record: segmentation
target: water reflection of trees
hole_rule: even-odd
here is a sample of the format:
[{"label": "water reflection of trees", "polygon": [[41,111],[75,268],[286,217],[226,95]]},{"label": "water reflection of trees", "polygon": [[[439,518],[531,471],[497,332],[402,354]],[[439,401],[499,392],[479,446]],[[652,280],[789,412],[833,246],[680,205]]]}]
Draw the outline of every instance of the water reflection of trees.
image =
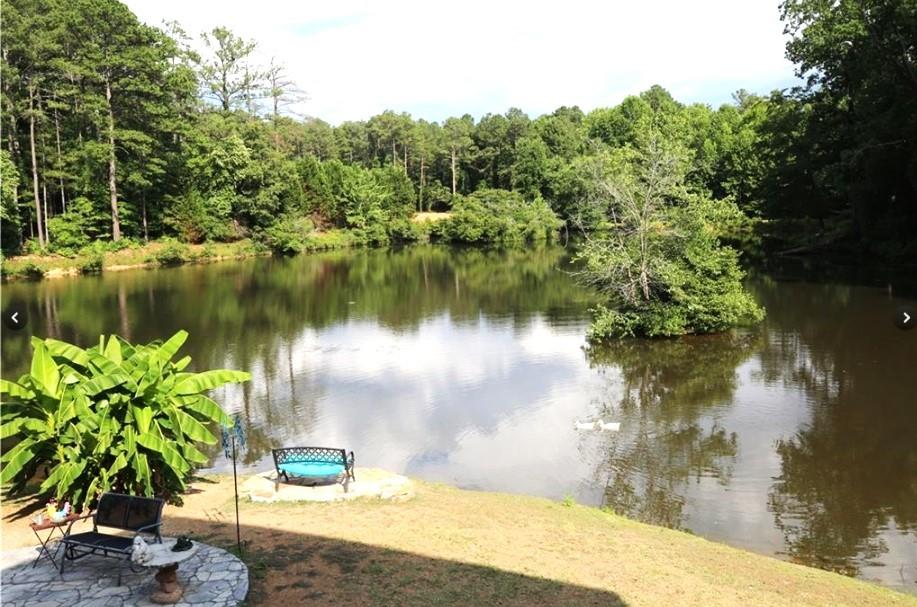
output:
[{"label": "water reflection of trees", "polygon": [[844,286],[783,283],[760,281],[756,287],[758,296],[770,313],[767,321],[769,338],[761,350],[761,376],[764,381],[802,390],[811,403],[811,422],[792,437],[777,442],[782,471],[769,492],[769,505],[778,528],[783,532],[789,557],[800,562],[852,574],[888,550],[881,536],[892,520],[897,529],[917,533],[917,418],[912,381],[917,345],[891,326],[890,313],[894,306],[881,291]]},{"label": "water reflection of trees", "polygon": [[[537,313],[553,321],[574,307],[579,312],[594,299],[557,268],[566,264],[567,252],[559,247],[511,250],[454,249],[435,246],[418,246],[395,250],[342,251],[280,259],[263,258],[201,266],[188,266],[166,270],[118,272],[96,277],[6,284],[3,295],[4,305],[13,300],[26,304],[34,333],[84,343],[94,342],[100,333],[129,332],[135,340],[156,339],[181,327],[192,334],[187,347],[198,350],[197,362],[208,365],[221,360],[229,349],[261,360],[276,359],[276,345],[307,327],[318,329],[350,320],[370,318],[394,330],[413,330],[426,319],[446,312],[456,319],[477,320],[479,313],[524,322]],[[4,375],[24,369],[18,355],[28,353],[28,339],[11,340],[3,348]]]},{"label": "water reflection of trees", "polygon": [[[191,355],[196,368],[232,367],[253,371],[254,379],[241,392],[224,395],[222,402],[231,409],[243,411],[251,444],[245,459],[253,461],[265,456],[278,438],[307,435],[317,416],[317,401],[322,397],[320,384],[301,368],[293,369],[294,349],[302,346],[304,333],[352,321],[370,321],[394,331],[415,331],[424,321],[446,314],[455,321],[478,322],[480,316],[525,327],[535,314],[551,322],[582,314],[593,297],[557,268],[565,266],[568,252],[559,247],[510,250],[455,249],[436,246],[420,246],[401,249],[340,251],[282,259],[266,258],[163,270],[114,272],[95,277],[3,285],[3,305],[13,300],[26,305],[33,333],[83,344],[93,344],[101,333],[125,333],[138,342],[164,338],[183,328],[191,334],[183,352]],[[27,335],[4,335],[2,350],[3,377],[14,377],[27,370],[29,350]]]},{"label": "water reflection of trees", "polygon": [[689,481],[711,476],[723,484],[729,481],[737,451],[737,436],[716,422],[716,408],[730,406],[736,386],[736,369],[754,350],[755,337],[724,334],[671,340],[628,340],[589,349],[587,355],[590,364],[612,375],[620,374],[620,383],[609,380],[607,396],[601,407],[602,415],[622,422],[621,431],[608,441],[603,473],[609,476],[604,496],[605,505],[622,514],[673,528],[684,526],[685,494]]}]

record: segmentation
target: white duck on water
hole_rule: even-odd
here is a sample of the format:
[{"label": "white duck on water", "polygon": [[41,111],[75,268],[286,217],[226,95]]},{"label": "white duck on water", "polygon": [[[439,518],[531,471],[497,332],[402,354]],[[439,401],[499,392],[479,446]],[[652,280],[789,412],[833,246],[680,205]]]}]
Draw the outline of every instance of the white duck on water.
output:
[{"label": "white duck on water", "polygon": [[583,431],[594,430],[616,432],[620,430],[620,422],[606,422],[603,420],[597,420],[592,422],[576,421],[575,424],[575,429]]}]

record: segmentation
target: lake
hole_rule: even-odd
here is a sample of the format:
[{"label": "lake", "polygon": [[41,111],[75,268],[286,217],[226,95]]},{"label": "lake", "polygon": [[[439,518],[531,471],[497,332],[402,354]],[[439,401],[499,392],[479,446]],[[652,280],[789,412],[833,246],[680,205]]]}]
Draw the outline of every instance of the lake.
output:
[{"label": "lake", "polygon": [[[199,368],[249,369],[254,381],[216,393],[217,401],[243,416],[250,443],[245,456],[245,472],[271,469],[270,447],[315,444],[354,449],[358,466],[371,466],[473,489],[523,493],[611,508],[619,514],[917,593],[917,331],[901,332],[891,323],[896,305],[915,302],[915,285],[802,268],[753,271],[747,283],[769,316],[761,326],[724,335],[653,341],[628,341],[600,348],[586,348],[584,336],[595,295],[578,287],[570,275],[569,252],[559,247],[504,252],[420,246],[398,250],[357,250],[279,259],[266,258],[3,285],[3,305],[18,301],[29,309],[29,330],[3,333],[3,377],[14,378],[28,367],[28,331],[91,346],[101,333],[115,332],[137,342],[163,338],[182,328],[191,333],[184,350]],[[575,422],[599,419],[621,423],[618,433],[576,430]],[[223,454],[211,449],[214,469],[228,470]]]}]

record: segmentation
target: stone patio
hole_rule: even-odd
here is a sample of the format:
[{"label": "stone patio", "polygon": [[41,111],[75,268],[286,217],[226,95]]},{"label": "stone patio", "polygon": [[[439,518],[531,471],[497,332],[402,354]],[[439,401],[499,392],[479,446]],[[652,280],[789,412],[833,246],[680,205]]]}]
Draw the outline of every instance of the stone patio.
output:
[{"label": "stone patio", "polygon": [[251,477],[240,485],[240,492],[254,502],[300,502],[304,501],[323,502],[341,501],[365,498],[398,501],[410,500],[414,495],[413,483],[406,477],[377,468],[356,468],[354,472],[357,480],[349,483],[348,492],[344,492],[343,485],[339,483],[311,486],[304,481],[292,480],[288,483],[277,479],[276,471],[265,472]]},{"label": "stone patio", "polygon": [[[124,567],[121,586],[117,585],[117,564],[114,559],[95,556],[89,556],[66,564],[63,578],[45,557],[32,569],[32,563],[37,555],[37,548],[23,548],[0,553],[0,581],[2,585],[2,603],[4,607],[156,607],[149,597],[158,586],[154,578],[157,569],[144,569],[137,574]],[[200,543],[197,553],[179,566],[178,579],[184,590],[184,596],[175,604],[179,607],[233,607],[246,598],[249,586],[248,568],[235,556],[219,548]]]}]

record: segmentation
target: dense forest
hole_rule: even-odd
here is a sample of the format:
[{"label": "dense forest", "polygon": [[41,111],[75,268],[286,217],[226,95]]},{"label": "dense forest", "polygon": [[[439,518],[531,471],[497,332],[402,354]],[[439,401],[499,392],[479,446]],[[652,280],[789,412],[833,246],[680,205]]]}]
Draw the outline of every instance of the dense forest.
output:
[{"label": "dense forest", "polygon": [[289,112],[309,83],[293,83],[279,59],[260,66],[253,60],[256,44],[218,26],[194,39],[173,22],[160,28],[140,23],[127,7],[114,0],[11,0],[3,4],[2,79],[2,245],[5,256],[35,251],[74,255],[92,242],[108,241],[113,248],[166,236],[190,243],[252,239],[276,248],[297,248],[302,233],[343,229],[367,243],[417,239],[423,229],[409,219],[415,211],[452,211],[469,219],[444,236],[457,240],[489,240],[536,237],[565,223],[569,229],[595,230],[600,220],[587,205],[597,156],[660,138],[685,151],[684,187],[714,199],[731,199],[767,233],[781,235],[780,248],[809,252],[828,250],[903,259],[917,251],[917,6],[912,0],[787,0],[780,6],[788,38],[787,50],[806,86],[762,95],[738,90],[733,101],[718,108],[678,102],[659,85],[616,105],[586,112],[573,105],[535,118],[514,107],[501,114],[466,115],[433,123],[394,111],[336,125]]}]

